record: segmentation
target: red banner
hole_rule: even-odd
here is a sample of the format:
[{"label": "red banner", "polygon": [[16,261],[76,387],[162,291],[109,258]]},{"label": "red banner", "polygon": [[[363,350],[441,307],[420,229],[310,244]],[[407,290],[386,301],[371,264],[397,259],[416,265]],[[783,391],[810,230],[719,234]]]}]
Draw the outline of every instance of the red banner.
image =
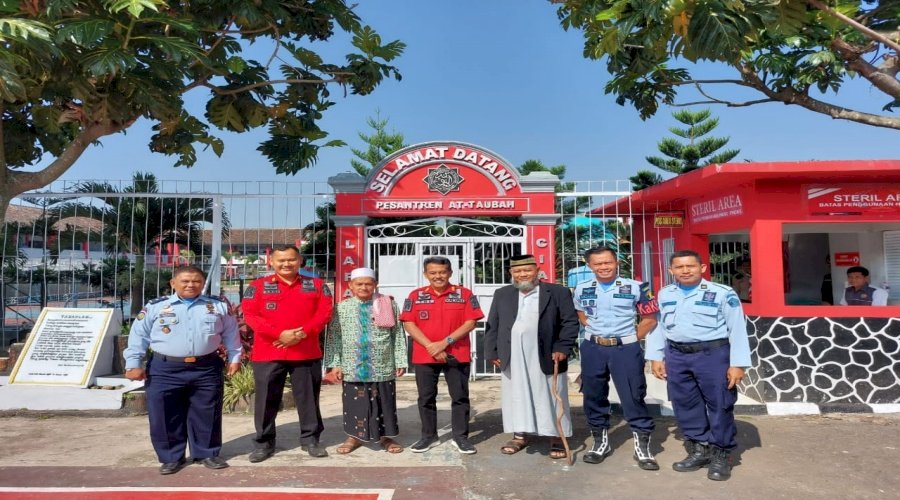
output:
[{"label": "red banner", "polygon": [[811,215],[900,215],[900,186],[888,184],[860,184],[856,185],[811,185],[806,187],[807,207]]}]

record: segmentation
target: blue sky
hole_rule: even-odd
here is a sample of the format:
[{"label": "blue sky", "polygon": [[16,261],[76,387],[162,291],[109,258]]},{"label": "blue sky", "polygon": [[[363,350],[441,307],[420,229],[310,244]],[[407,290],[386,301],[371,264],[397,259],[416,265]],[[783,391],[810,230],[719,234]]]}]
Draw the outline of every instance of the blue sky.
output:
[{"label": "blue sky", "polygon": [[[361,0],[356,10],[385,40],[400,39],[408,44],[404,56],[395,62],[403,74],[402,82],[386,81],[372,95],[343,97],[341,89],[333,88],[336,103],[321,124],[326,131],[356,147],[362,147],[357,131],[368,131],[364,121],[378,109],[409,144],[435,140],[457,140],[477,144],[494,151],[517,166],[528,159],[540,159],[549,165],[566,164],[570,181],[625,179],[639,169],[649,168],[643,157],[657,153],[656,144],[676,122],[670,115],[672,108],[664,108],[653,118],[643,122],[633,108],[620,106],[602,90],[607,78],[604,62],[583,59],[581,33],[562,31],[553,6],[543,0],[458,0],[451,2],[412,0]],[[748,159],[757,161],[898,158],[898,132],[831,119],[802,109],[777,103],[743,108],[710,107],[721,123],[713,135],[731,137],[730,147],[742,149],[736,160]],[[129,179],[133,170],[153,171],[159,179],[188,180],[318,181],[350,168],[350,147],[321,150],[318,165],[291,177],[278,176],[256,149],[265,131],[243,134],[218,133],[227,144],[222,158],[204,152],[194,168],[172,168],[173,159],[149,152],[146,145],[152,132],[148,123],[140,121],[124,135],[104,138],[102,147],[91,148],[62,179],[70,180],[93,179]],[[864,83],[854,83],[841,92],[842,104],[877,113],[888,99]],[[339,55],[346,53],[346,40],[339,40],[314,49]],[[760,98],[753,94],[738,95],[724,86],[715,94],[724,98]],[[701,68],[703,76],[735,77],[714,67]],[[194,104],[201,114],[204,95],[195,90]],[[697,96],[686,92],[681,101],[694,100]],[[259,60],[267,60],[268,52],[260,51]]]}]

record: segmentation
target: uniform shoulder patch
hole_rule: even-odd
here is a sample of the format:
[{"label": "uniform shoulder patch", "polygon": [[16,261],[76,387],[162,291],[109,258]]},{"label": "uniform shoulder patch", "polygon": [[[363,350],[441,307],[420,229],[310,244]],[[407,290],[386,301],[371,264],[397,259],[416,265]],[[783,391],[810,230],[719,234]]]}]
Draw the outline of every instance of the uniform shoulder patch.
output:
[{"label": "uniform shoulder patch", "polygon": [[735,294],[732,293],[727,296],[726,300],[729,306],[733,308],[741,307],[741,303],[739,297]]},{"label": "uniform shoulder patch", "polygon": [[323,283],[322,286],[322,294],[327,297],[331,297],[333,295],[331,290],[329,286],[328,285]]},{"label": "uniform shoulder patch", "polygon": [[402,310],[407,312],[412,310],[412,304],[413,304],[411,299],[408,298],[404,300],[403,308],[404,309]]},{"label": "uniform shoulder patch", "polygon": [[160,303],[168,299],[170,297],[168,296],[162,296],[148,302],[148,304],[155,304]]},{"label": "uniform shoulder patch", "polygon": [[210,295],[203,296],[210,300],[214,302],[221,302],[223,301],[222,298]]},{"label": "uniform shoulder patch", "polygon": [[243,296],[243,298],[251,299],[255,297],[256,287],[253,285],[249,285],[245,290]]},{"label": "uniform shoulder patch", "polygon": [[473,309],[479,309],[480,307],[479,301],[476,295],[475,296],[474,294],[470,296],[469,301],[472,308]]}]

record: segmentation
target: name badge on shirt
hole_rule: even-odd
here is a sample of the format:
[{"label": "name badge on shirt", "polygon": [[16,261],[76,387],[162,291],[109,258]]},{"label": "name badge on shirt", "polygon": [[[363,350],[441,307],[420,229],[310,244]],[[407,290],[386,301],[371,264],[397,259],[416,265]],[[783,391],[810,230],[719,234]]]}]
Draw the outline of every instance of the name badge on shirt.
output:
[{"label": "name badge on shirt", "polygon": [[623,293],[617,293],[612,296],[615,298],[631,299],[632,300],[636,298],[633,294]]},{"label": "name badge on shirt", "polygon": [[631,292],[631,287],[630,285],[626,285],[624,286],[620,286],[618,290],[618,294],[630,294]]},{"label": "name badge on shirt", "polygon": [[315,292],[316,290],[315,283],[311,280],[302,280],[302,289],[300,289],[304,292]]},{"label": "name badge on shirt", "polygon": [[583,288],[580,296],[581,299],[596,299],[597,296],[595,287],[592,287],[588,288]]},{"label": "name badge on shirt", "polygon": [[445,303],[463,303],[465,302],[459,292],[452,292],[445,298]]},{"label": "name badge on shirt", "polygon": [[265,282],[263,288],[263,294],[277,294],[281,293],[277,283],[271,282]]},{"label": "name badge on shirt", "polygon": [[707,302],[714,302],[716,297],[716,292],[708,291],[703,293],[702,301]]},{"label": "name badge on shirt", "polygon": [[434,300],[433,296],[429,293],[425,292],[419,292],[415,302],[417,304],[433,304]]}]

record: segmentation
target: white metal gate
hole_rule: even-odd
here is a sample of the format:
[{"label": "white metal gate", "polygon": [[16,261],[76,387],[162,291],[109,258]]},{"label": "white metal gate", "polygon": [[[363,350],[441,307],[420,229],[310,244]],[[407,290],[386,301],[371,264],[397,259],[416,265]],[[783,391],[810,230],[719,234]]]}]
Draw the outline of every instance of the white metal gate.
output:
[{"label": "white metal gate", "polygon": [[[504,267],[509,257],[523,252],[525,247],[525,225],[471,219],[449,218],[429,218],[370,226],[367,229],[367,263],[379,274],[379,287],[382,293],[393,295],[400,302],[414,289],[428,284],[423,275],[423,262],[429,256],[443,256],[449,259],[453,268],[452,282],[470,288],[478,298],[484,313],[488,314],[495,291],[510,281]],[[471,335],[473,366],[472,375],[477,376],[496,374],[493,366],[488,364],[483,356],[484,321],[480,321]]]}]

